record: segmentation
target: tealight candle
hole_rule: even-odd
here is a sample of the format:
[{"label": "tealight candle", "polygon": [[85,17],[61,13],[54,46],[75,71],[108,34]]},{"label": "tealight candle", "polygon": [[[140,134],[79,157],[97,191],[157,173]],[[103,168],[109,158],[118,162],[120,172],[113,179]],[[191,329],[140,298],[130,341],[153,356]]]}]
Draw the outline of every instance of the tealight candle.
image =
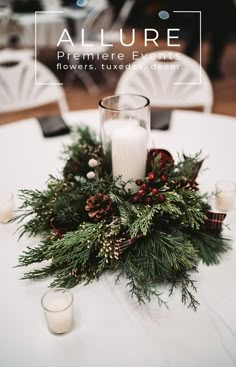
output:
[{"label": "tealight candle", "polygon": [[235,197],[236,187],[234,183],[227,181],[218,181],[216,185],[216,208],[220,211],[228,211],[232,209],[233,210]]},{"label": "tealight candle", "polygon": [[53,290],[46,292],[42,298],[41,303],[44,310],[45,315],[48,327],[51,332],[55,334],[61,334],[66,333],[73,328],[73,295],[70,291],[63,288],[58,288]]},{"label": "tealight candle", "polygon": [[11,193],[0,193],[0,223],[7,223],[13,216],[13,194]]},{"label": "tealight candle", "polygon": [[[122,181],[127,181],[131,179],[144,179],[145,175],[146,167],[147,153],[148,135],[146,129],[138,125],[138,121],[134,121],[133,125],[128,119],[126,125],[122,119],[122,124],[120,124],[119,128],[115,129],[111,135],[112,168],[113,173],[113,177],[122,176]],[[127,185],[133,192],[137,191],[138,189],[137,185],[134,182]]]}]

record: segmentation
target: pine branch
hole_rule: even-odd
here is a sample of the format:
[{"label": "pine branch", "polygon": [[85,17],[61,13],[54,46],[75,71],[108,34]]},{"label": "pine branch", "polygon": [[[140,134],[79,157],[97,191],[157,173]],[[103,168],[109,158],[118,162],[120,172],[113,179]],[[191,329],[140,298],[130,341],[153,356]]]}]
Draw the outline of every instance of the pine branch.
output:
[{"label": "pine branch", "polygon": [[195,299],[187,287],[192,285],[189,278],[184,279],[183,276],[187,270],[195,271],[198,262],[197,253],[190,242],[179,234],[170,236],[163,232],[157,232],[148,237],[143,238],[137,242],[124,256],[120,265],[122,272],[127,278],[131,294],[135,294],[140,303],[151,300],[149,299],[154,295],[161,297],[156,288],[158,282],[181,282],[183,295],[182,293],[183,300],[191,299],[192,308],[196,304]]},{"label": "pine branch", "polygon": [[225,253],[232,249],[231,244],[231,240],[219,234],[209,233],[198,231],[190,234],[193,245],[198,252],[198,255],[206,265],[210,265],[219,264],[222,257]]}]

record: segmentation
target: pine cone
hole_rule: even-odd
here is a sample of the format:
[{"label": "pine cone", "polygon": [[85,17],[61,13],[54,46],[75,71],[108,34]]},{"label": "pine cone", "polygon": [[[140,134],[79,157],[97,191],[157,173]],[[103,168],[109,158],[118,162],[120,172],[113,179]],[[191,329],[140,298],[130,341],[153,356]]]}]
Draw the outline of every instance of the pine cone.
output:
[{"label": "pine cone", "polygon": [[112,202],[111,198],[107,195],[104,195],[100,193],[95,194],[97,195],[91,196],[87,199],[85,209],[88,213],[89,217],[97,221],[101,219],[103,219],[112,214]]}]

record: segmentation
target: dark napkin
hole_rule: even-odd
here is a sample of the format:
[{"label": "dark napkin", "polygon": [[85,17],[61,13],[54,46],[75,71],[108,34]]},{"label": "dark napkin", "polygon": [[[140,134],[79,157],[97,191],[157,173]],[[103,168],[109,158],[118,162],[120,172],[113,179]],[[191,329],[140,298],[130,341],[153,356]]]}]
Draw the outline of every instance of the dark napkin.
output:
[{"label": "dark napkin", "polygon": [[67,125],[64,120],[61,116],[47,116],[43,117],[39,117],[38,120],[40,126],[44,137],[48,138],[49,137],[53,137],[63,135],[70,133],[70,129]]},{"label": "dark napkin", "polygon": [[171,119],[171,115],[172,111],[168,110],[164,110],[166,111],[151,111],[151,129],[166,130],[168,130],[170,126]]}]

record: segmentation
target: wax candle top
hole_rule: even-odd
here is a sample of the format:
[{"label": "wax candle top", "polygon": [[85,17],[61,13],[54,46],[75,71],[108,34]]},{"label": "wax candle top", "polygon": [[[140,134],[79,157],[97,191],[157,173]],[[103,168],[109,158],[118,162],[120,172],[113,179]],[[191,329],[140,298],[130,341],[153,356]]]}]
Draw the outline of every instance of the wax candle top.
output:
[{"label": "wax candle top", "polygon": [[54,312],[59,312],[63,311],[70,306],[66,300],[61,298],[55,298],[49,302],[45,308],[49,311]]},{"label": "wax candle top", "polygon": [[123,123],[124,124],[119,124],[119,126],[115,127],[111,133],[111,137],[113,142],[113,139],[121,138],[122,140],[131,141],[134,147],[135,146],[139,143],[140,143],[140,139],[146,143],[147,145],[147,132],[143,127],[139,126],[139,122],[136,120],[132,120],[128,119],[126,120],[115,120],[115,123],[122,121]]},{"label": "wax candle top", "polygon": [[70,306],[73,302],[73,295],[69,290],[65,290],[61,288],[56,288],[58,289],[47,291],[43,296],[41,300],[41,304],[43,308],[47,311],[52,312],[56,312],[63,311]]},{"label": "wax candle top", "polygon": [[139,126],[140,124],[138,120],[133,118],[122,118],[118,119],[118,118],[116,119],[110,119],[106,121],[105,131],[106,137],[109,140],[111,140],[112,134],[113,134],[115,130],[121,129],[124,127],[131,126]]}]

